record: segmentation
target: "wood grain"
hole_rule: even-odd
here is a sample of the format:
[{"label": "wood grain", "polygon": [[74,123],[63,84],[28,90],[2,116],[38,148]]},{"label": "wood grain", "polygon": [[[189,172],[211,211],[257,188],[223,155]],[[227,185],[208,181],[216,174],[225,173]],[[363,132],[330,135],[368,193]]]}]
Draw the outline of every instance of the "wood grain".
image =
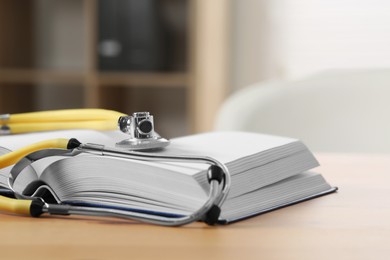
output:
[{"label": "wood grain", "polygon": [[209,227],[201,223],[196,223],[180,228],[171,228],[147,225],[122,220],[79,217],[43,217],[38,219],[0,214],[0,224],[2,239],[0,246],[1,258],[30,259],[158,259],[306,259],[388,259],[390,252],[390,188],[390,155],[318,155],[321,165],[318,169],[330,183],[339,187],[339,192],[226,226]]}]

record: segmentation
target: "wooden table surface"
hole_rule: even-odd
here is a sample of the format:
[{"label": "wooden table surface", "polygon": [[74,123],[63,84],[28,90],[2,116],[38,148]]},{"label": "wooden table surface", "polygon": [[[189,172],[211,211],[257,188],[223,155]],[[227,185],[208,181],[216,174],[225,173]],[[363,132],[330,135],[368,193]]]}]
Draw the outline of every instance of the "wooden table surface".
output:
[{"label": "wooden table surface", "polygon": [[209,227],[201,223],[196,223],[180,228],[173,228],[148,225],[113,219],[66,217],[44,217],[37,219],[4,214],[0,214],[1,241],[0,246],[0,259],[184,259],[376,259],[390,259],[390,155],[339,155],[323,154],[317,156],[322,166],[317,168],[331,184],[339,187],[339,192],[226,226]]}]

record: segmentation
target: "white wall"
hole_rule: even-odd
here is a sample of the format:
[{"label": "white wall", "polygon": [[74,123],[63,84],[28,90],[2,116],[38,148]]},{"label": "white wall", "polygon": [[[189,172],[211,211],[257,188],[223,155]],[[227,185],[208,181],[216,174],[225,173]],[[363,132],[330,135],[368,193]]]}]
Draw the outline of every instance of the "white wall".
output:
[{"label": "white wall", "polygon": [[390,1],[384,0],[233,0],[233,51],[234,62],[232,66],[233,70],[233,86],[235,90],[256,82],[272,78],[292,79],[301,78],[320,71],[332,68],[383,68],[390,67]]},{"label": "white wall", "polygon": [[232,56],[231,60],[232,82],[233,90],[245,86],[246,86],[258,81],[279,76],[278,67],[278,61],[274,58],[278,53],[271,51],[278,48],[272,45],[280,42],[272,38],[277,34],[272,32],[275,25],[270,13],[271,7],[269,1],[265,0],[232,0],[232,29],[231,36]]}]

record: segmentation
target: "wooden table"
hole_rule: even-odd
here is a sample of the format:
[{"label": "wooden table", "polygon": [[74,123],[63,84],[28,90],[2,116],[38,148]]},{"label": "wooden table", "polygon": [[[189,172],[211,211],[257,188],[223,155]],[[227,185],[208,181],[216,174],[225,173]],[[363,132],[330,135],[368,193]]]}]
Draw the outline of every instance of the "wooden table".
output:
[{"label": "wooden table", "polygon": [[179,228],[160,227],[110,219],[67,217],[60,218],[46,217],[35,219],[4,214],[0,214],[1,239],[0,248],[0,259],[40,259],[44,258],[59,259],[225,259],[390,259],[390,155],[318,155],[321,165],[318,169],[330,183],[339,187],[340,192],[252,218],[232,225],[211,227],[198,223]]}]

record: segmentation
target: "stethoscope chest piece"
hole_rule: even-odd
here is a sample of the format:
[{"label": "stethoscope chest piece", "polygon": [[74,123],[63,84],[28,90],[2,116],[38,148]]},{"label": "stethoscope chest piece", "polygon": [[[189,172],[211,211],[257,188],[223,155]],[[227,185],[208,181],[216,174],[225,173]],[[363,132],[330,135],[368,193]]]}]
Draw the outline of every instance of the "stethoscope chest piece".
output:
[{"label": "stethoscope chest piece", "polygon": [[164,138],[158,136],[158,137],[151,139],[143,139],[131,138],[123,140],[120,142],[116,143],[116,147],[123,149],[132,150],[136,151],[137,150],[143,151],[147,150],[151,150],[160,149],[164,148],[170,144],[170,141]]},{"label": "stethoscope chest piece", "polygon": [[116,147],[123,149],[130,150],[136,150],[140,151],[161,149],[164,148],[170,144],[170,141],[158,135],[154,130],[154,123],[153,116],[148,112],[137,112],[130,116],[121,116],[118,121],[118,126],[121,131],[130,135],[130,138],[121,141],[116,143]]}]

